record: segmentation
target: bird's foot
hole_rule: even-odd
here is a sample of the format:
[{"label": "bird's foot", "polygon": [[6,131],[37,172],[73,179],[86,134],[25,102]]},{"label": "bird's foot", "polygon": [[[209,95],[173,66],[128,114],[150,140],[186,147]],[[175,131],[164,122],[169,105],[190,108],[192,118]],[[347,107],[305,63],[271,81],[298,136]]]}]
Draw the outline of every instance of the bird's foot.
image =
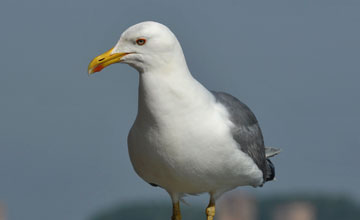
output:
[{"label": "bird's foot", "polygon": [[213,220],[215,215],[215,204],[209,204],[209,205],[206,209],[207,220]]}]

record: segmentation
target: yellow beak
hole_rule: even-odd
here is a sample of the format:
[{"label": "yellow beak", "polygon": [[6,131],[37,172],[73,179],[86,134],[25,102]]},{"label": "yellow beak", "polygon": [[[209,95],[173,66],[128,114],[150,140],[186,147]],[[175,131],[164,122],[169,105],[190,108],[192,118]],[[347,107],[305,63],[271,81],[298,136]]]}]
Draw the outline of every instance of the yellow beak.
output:
[{"label": "yellow beak", "polygon": [[116,63],[121,62],[121,58],[130,53],[115,53],[111,54],[111,53],[113,49],[112,47],[110,50],[96,57],[92,60],[88,66],[88,74],[90,75],[96,72],[98,72],[102,70],[104,68],[114,63]]}]

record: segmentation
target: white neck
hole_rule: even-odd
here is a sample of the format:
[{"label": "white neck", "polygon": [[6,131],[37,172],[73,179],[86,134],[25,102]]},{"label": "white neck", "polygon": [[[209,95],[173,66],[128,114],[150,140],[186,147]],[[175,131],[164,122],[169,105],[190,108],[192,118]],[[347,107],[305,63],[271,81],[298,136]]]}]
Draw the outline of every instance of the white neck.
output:
[{"label": "white neck", "polygon": [[139,89],[138,117],[145,121],[151,120],[151,123],[162,123],[158,120],[165,120],[169,117],[177,117],[188,113],[194,111],[194,109],[207,107],[213,100],[212,94],[195,79],[193,78],[186,65],[185,64],[186,69],[177,68],[171,69],[162,69],[156,72],[146,72],[140,74]]}]

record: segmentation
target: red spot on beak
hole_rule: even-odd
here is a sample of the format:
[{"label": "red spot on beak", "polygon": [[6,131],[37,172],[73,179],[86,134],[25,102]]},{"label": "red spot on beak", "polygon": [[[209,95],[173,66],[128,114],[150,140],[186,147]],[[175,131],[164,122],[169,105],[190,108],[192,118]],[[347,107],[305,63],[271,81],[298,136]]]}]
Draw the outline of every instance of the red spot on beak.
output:
[{"label": "red spot on beak", "polygon": [[100,72],[104,67],[104,66],[100,64],[101,65],[97,65],[93,70],[93,72]]}]

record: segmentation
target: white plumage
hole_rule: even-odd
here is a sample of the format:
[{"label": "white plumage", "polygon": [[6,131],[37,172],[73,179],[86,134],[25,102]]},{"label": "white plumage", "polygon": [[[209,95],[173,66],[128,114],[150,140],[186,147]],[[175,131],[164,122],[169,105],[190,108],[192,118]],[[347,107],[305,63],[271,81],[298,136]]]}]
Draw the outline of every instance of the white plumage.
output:
[{"label": "white plumage", "polygon": [[[185,194],[197,194],[206,192],[210,193],[211,198],[208,210],[208,219],[212,219],[215,209],[214,202],[216,198],[226,191],[242,185],[260,186],[267,180],[273,179],[273,166],[266,161],[265,152],[261,132],[254,115],[245,105],[231,96],[222,94],[218,95],[208,90],[193,78],[186,64],[182,49],[174,34],[164,25],[154,22],[142,22],[127,29],[122,35],[115,47],[106,53],[95,58],[89,65],[89,73],[96,72],[113,63],[118,62],[128,63],[140,72],[138,114],[128,136],[128,146],[130,158],[136,173],[147,182],[164,188],[170,195],[175,205],[173,219],[180,219],[175,209],[181,196]],[[240,119],[235,118],[240,115]]]},{"label": "white plumage", "polygon": [[[159,185],[172,194],[183,193],[195,194],[205,192],[222,192],[240,185],[250,185],[257,186],[262,183],[262,173],[248,155],[239,150],[237,143],[232,137],[230,130],[232,125],[225,108],[216,102],[212,94],[193,79],[188,73],[176,73],[167,75],[165,81],[161,75],[154,74],[141,74],[140,79],[140,90],[138,116],[130,132],[128,139],[130,157],[136,171],[145,181]],[[176,79],[182,74],[186,74],[187,79],[180,83]]]}]

